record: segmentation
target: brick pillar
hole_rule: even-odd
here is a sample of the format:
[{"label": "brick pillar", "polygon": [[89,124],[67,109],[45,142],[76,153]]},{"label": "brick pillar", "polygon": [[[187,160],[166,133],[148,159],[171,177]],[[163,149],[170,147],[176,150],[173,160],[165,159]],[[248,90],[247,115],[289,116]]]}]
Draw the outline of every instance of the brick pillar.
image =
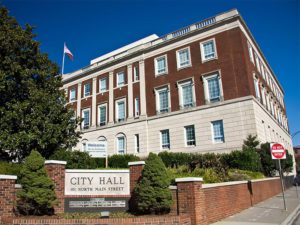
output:
[{"label": "brick pillar", "polygon": [[14,206],[16,198],[15,184],[17,177],[18,176],[4,175],[0,175],[0,222],[1,224],[1,219],[6,218],[13,218],[14,216]]},{"label": "brick pillar", "polygon": [[129,201],[129,207],[132,212],[134,212],[136,208],[136,205],[135,196],[133,192],[136,185],[138,183],[142,176],[142,171],[144,167],[145,163],[144,161],[138,161],[136,162],[130,162],[128,163],[130,172],[130,193],[131,197]]},{"label": "brick pillar", "polygon": [[66,161],[48,160],[46,160],[45,163],[45,167],[48,175],[52,180],[54,182],[55,188],[55,192],[58,202],[58,203],[54,208],[54,210],[55,214],[62,213],[64,213],[64,199],[65,179],[65,169]]},{"label": "brick pillar", "polygon": [[191,218],[192,225],[204,225],[208,224],[206,220],[205,209],[205,198],[202,188],[202,183],[203,179],[201,178],[188,177],[186,178],[178,178],[175,180],[177,184],[178,198],[178,211],[179,215],[185,214],[189,214]]}]

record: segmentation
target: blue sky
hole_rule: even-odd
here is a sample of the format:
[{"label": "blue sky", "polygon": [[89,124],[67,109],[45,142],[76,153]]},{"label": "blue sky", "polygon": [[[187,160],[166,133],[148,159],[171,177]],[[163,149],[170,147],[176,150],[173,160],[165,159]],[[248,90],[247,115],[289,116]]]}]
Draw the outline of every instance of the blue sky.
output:
[{"label": "blue sky", "polygon": [[[36,39],[41,42],[41,50],[49,54],[50,59],[61,65],[62,61],[63,47],[64,40],[74,55],[74,62],[66,59],[65,72],[71,72],[88,65],[90,60],[110,51],[154,33],[160,36],[219,13],[235,8],[239,10],[283,87],[285,91],[285,98],[291,134],[300,130],[300,28],[300,0],[216,0],[198,1],[184,0],[179,1],[173,0],[153,1],[139,0],[63,0],[0,0],[10,11],[11,15],[17,18],[18,22],[22,24],[28,23],[35,26]],[[295,144],[300,145],[300,133],[293,140]]]}]

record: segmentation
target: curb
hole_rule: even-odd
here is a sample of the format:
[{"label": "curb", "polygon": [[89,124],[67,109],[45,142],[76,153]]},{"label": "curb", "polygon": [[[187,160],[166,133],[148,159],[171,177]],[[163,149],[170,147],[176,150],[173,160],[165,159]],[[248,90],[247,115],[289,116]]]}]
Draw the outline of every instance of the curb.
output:
[{"label": "curb", "polygon": [[300,203],[290,214],[280,225],[292,225],[294,221],[298,216],[300,213]]}]

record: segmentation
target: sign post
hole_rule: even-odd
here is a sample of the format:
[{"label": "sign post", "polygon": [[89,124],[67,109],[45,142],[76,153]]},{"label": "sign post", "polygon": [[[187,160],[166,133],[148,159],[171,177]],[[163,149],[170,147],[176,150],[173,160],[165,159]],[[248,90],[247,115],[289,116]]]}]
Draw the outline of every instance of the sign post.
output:
[{"label": "sign post", "polygon": [[278,160],[279,170],[280,177],[282,190],[283,199],[284,205],[284,209],[287,211],[286,203],[285,198],[284,191],[283,176],[282,172],[280,159],[286,159],[286,151],[283,145],[279,143],[271,143],[270,146],[271,153],[272,157],[272,159]]},{"label": "sign post", "polygon": [[100,141],[96,142],[86,142],[86,150],[90,155],[91,157],[96,158],[105,158],[105,165],[107,169],[108,167],[108,161],[107,146],[107,142],[105,141]]}]

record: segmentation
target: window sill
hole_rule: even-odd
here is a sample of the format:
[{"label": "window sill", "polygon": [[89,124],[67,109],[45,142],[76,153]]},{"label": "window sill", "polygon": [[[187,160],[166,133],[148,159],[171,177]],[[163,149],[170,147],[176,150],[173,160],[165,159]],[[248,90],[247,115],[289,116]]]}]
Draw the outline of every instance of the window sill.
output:
[{"label": "window sill", "polygon": [[179,67],[177,67],[177,71],[178,71],[188,68],[192,67],[192,64],[190,64],[185,66]]},{"label": "window sill", "polygon": [[168,71],[167,71],[163,73],[155,73],[155,77],[160,77],[161,76],[168,75]]},{"label": "window sill", "polygon": [[211,61],[217,60],[219,58],[216,56],[213,58],[202,60],[202,63],[205,63]]}]

